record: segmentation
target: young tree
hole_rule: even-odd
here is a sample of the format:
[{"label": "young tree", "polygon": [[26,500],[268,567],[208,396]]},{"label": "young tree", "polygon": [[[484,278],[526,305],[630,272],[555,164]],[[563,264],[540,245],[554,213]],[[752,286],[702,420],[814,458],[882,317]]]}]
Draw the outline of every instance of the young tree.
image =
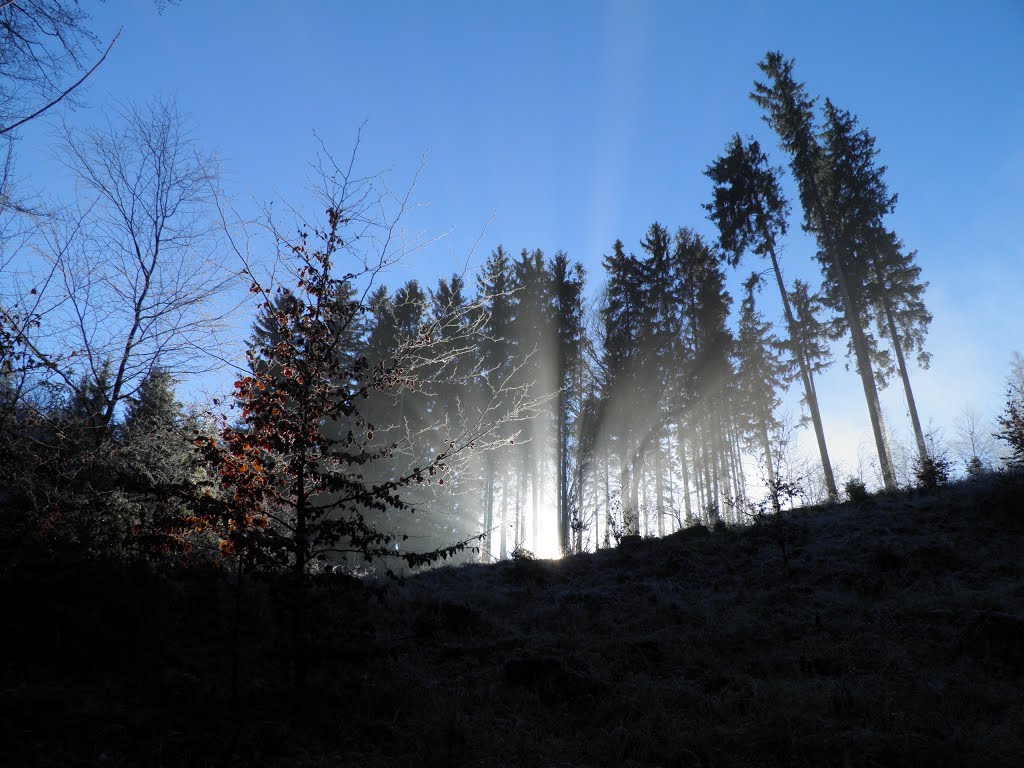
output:
[{"label": "young tree", "polygon": [[992,426],[986,424],[978,413],[966,405],[953,420],[954,437],[952,447],[970,477],[980,476],[992,468],[996,453]]},{"label": "young tree", "polygon": [[1015,351],[1012,367],[1012,371],[1007,384],[1007,401],[1004,410],[997,418],[1001,429],[995,436],[1006,443],[1010,450],[1010,455],[1007,460],[1007,464],[1012,467],[1024,468],[1024,356]]},{"label": "young tree", "polygon": [[[409,510],[398,491],[417,483],[442,483],[446,459],[470,443],[464,438],[426,464],[397,477],[375,480],[366,475],[373,462],[391,456],[394,446],[375,443],[373,426],[360,415],[360,403],[376,390],[396,385],[405,374],[399,367],[381,367],[369,372],[365,357],[354,360],[341,353],[344,336],[361,311],[361,304],[348,298],[349,282],[334,276],[334,260],[344,245],[349,216],[343,208],[329,209],[327,227],[314,233],[304,232],[290,250],[298,263],[294,300],[275,305],[273,294],[254,281],[253,289],[264,297],[261,309],[277,322],[278,343],[268,344],[255,339],[248,353],[252,373],[235,382],[235,399],[242,422],[222,430],[222,445],[207,443],[228,492],[225,547],[246,557],[251,563],[290,570],[299,581],[307,577],[316,561],[336,552],[355,551],[369,559],[393,554],[394,532],[376,528],[368,516],[374,512]],[[399,555],[413,566],[446,557],[468,545],[466,540],[426,553],[403,553]],[[340,423],[349,425],[343,435],[329,426]]]}]

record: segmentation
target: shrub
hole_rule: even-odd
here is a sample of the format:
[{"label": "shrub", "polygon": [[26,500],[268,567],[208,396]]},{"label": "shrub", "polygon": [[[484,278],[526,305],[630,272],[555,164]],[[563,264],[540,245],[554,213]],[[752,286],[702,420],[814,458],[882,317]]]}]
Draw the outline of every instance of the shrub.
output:
[{"label": "shrub", "polygon": [[844,485],[844,491],[848,500],[854,503],[859,504],[864,502],[869,498],[869,494],[863,481],[857,478],[850,478]]},{"label": "shrub", "polygon": [[918,487],[927,490],[932,490],[948,483],[950,479],[951,461],[943,454],[939,453],[932,456],[925,457],[917,461],[914,472]]}]

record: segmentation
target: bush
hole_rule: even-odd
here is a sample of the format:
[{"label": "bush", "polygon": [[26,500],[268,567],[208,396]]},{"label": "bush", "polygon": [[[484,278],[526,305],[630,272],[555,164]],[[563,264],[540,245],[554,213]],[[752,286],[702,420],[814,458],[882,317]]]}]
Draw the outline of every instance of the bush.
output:
[{"label": "bush", "polygon": [[859,504],[864,502],[869,498],[869,494],[863,481],[857,478],[850,478],[844,485],[844,491],[848,500],[854,503]]},{"label": "bush", "polygon": [[975,479],[980,478],[986,474],[987,470],[981,458],[975,455],[967,462],[966,470],[968,478]]},{"label": "bush", "polygon": [[933,490],[950,482],[951,462],[945,455],[940,453],[933,456],[925,457],[917,461],[914,472],[918,487],[927,490]]}]

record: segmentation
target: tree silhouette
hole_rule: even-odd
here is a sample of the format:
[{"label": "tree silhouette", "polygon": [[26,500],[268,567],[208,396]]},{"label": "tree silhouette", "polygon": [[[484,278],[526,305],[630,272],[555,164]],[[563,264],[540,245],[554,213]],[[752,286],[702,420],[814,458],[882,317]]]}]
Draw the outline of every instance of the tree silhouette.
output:
[{"label": "tree silhouette", "polygon": [[851,335],[850,344],[865,396],[884,485],[889,491],[896,487],[895,475],[885,438],[873,366],[871,340],[866,336],[868,306],[863,291],[856,290],[867,260],[858,249],[865,227],[876,223],[891,207],[893,201],[878,184],[878,175],[872,172],[862,174],[866,148],[854,140],[854,128],[847,115],[826,104],[826,125],[819,141],[813,111],[815,101],[793,76],[793,61],[784,59],[780,52],[769,52],[759,66],[769,79],[769,83],[756,82],[751,97],[765,112],[764,119],[776,132],[784,149],[790,156],[790,167],[797,183],[804,214],[804,227],[816,236],[820,248],[818,256],[828,288],[827,298],[840,314],[841,327]]},{"label": "tree silhouette", "polygon": [[808,355],[800,341],[800,334],[779,264],[776,242],[787,232],[786,217],[788,206],[779,184],[780,171],[769,166],[767,157],[754,139],[745,145],[739,135],[735,135],[728,145],[726,153],[704,171],[714,183],[712,202],[704,206],[718,227],[720,245],[730,256],[730,262],[735,268],[747,250],[770,259],[782,302],[789,335],[789,348],[798,367],[806,403],[814,429],[827,491],[832,500],[838,499],[838,492],[829,457]]}]

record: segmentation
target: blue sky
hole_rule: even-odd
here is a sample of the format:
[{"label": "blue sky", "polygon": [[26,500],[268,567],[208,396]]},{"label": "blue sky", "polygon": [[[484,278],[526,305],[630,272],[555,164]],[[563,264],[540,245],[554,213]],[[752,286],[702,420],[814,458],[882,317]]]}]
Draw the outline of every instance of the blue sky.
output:
[{"label": "blue sky", "polygon": [[[934,360],[932,370],[913,374],[923,419],[945,427],[965,403],[986,414],[998,410],[1012,349],[1024,349],[1024,250],[1018,233],[1024,213],[1024,3],[1014,0],[831,3],[827,2],[282,2],[184,0],[160,13],[146,0],[108,0],[93,7],[97,34],[108,40],[123,25],[123,35],[70,120],[94,123],[113,100],[173,96],[192,119],[199,142],[221,156],[228,189],[259,200],[301,200],[304,175],[316,149],[314,130],[338,153],[347,154],[359,123],[367,121],[361,158],[364,170],[393,168],[396,184],[411,177],[425,151],[430,154],[415,197],[431,206],[416,212],[413,227],[451,235],[411,261],[390,283],[414,276],[428,283],[465,265],[471,248],[480,239],[470,266],[480,264],[493,247],[563,249],[588,268],[593,290],[601,280],[600,259],[618,237],[634,250],[652,220],[714,234],[699,205],[708,199],[710,185],[702,173],[734,131],[758,137],[776,164],[785,162],[748,94],[765,51],[775,48],[796,59],[797,75],[811,90],[856,113],[875,136],[899,205],[890,223],[910,248],[918,250],[934,320],[928,344]],[[859,382],[838,363],[820,385],[827,430],[839,460],[850,467],[870,440]],[[46,126],[34,125],[22,134],[20,172],[46,191],[60,190],[63,179],[46,156]],[[810,244],[795,219],[783,255],[787,278],[819,279]],[[896,433],[906,431],[902,394],[892,385],[886,395],[888,417]]]}]

